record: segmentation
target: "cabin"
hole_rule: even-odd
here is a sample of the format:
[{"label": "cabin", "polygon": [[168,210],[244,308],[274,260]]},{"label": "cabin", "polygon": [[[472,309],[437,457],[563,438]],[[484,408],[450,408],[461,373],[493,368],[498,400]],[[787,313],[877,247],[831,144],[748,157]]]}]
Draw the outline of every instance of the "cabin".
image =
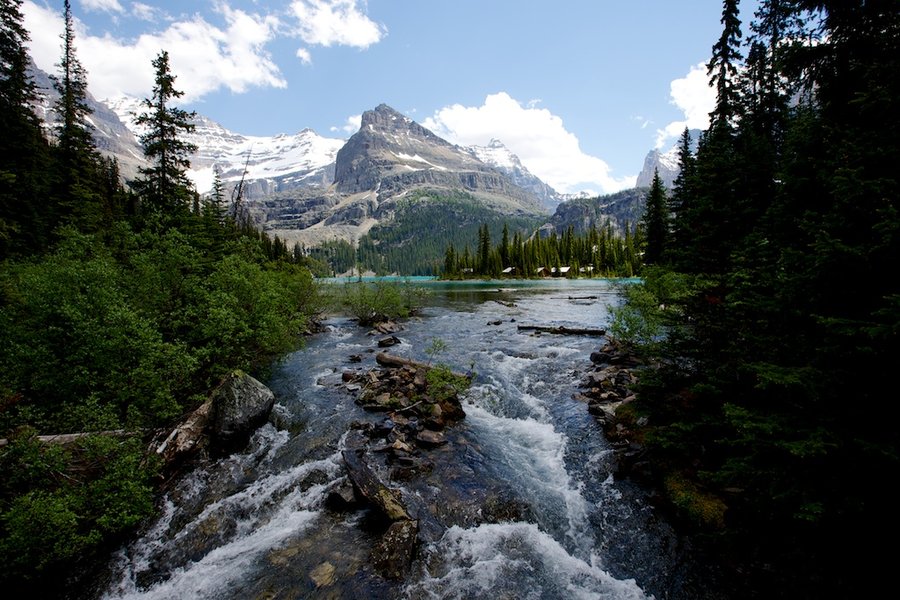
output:
[{"label": "cabin", "polygon": [[571,267],[565,266],[566,267],[552,268],[551,271],[552,275],[556,277],[566,277],[571,269]]},{"label": "cabin", "polygon": [[551,275],[551,270],[545,267],[538,267],[536,270],[535,275],[539,277],[547,277]]},{"label": "cabin", "polygon": [[507,267],[502,270],[502,274],[505,275],[509,276],[514,274],[515,272],[515,267]]}]

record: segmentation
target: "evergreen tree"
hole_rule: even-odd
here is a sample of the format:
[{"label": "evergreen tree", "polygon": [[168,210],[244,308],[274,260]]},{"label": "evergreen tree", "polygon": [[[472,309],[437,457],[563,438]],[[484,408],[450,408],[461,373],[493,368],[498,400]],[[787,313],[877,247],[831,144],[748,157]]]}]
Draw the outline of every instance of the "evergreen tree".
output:
[{"label": "evergreen tree", "polygon": [[58,195],[62,220],[72,220],[83,232],[97,229],[102,216],[100,202],[100,157],[95,148],[87,118],[92,112],[86,103],[87,89],[86,73],[75,53],[73,20],[69,0],[64,0],[64,13],[63,54],[59,67],[62,74],[54,79],[54,86],[59,95],[54,107],[60,118],[56,128]]},{"label": "evergreen tree", "polygon": [[24,27],[20,0],[4,0],[0,5],[0,132],[0,237],[0,258],[16,253],[26,253],[40,249],[46,244],[49,232],[54,225],[47,202],[48,146],[42,132],[39,119],[35,114],[31,104],[34,98],[34,85],[28,72],[30,61],[27,51],[29,36]]},{"label": "evergreen tree", "polygon": [[680,265],[684,250],[689,242],[690,236],[689,224],[686,217],[690,210],[690,200],[694,193],[691,186],[695,170],[695,162],[691,147],[691,134],[686,126],[678,143],[679,171],[674,182],[669,198],[669,208],[671,216],[671,232],[669,250],[669,256],[673,263]]},{"label": "evergreen tree", "polygon": [[152,62],[155,72],[155,81],[152,97],[143,101],[146,111],[137,117],[137,124],[146,130],[141,139],[145,155],[153,164],[149,167],[141,168],[142,178],[137,181],[135,186],[144,201],[154,209],[170,215],[184,213],[189,207],[192,186],[185,173],[190,166],[189,155],[198,150],[196,146],[182,140],[181,136],[194,130],[194,125],[189,121],[197,115],[169,105],[184,95],[174,87],[175,77],[170,71],[168,51],[162,51]]},{"label": "evergreen tree", "polygon": [[504,223],[502,234],[501,243],[499,249],[501,263],[503,268],[510,266],[510,248],[509,231],[507,223]]},{"label": "evergreen tree", "polygon": [[665,188],[656,169],[647,197],[642,225],[646,236],[645,240],[643,260],[644,264],[659,264],[668,249],[669,235],[669,222]]},{"label": "evergreen tree", "polygon": [[717,97],[715,109],[710,115],[710,129],[715,130],[723,127],[729,130],[733,125],[735,116],[740,107],[739,89],[737,84],[738,66],[741,56],[740,50],[741,24],[739,17],[739,0],[723,0],[721,21],[723,28],[720,38],[712,48],[712,56],[707,68],[712,84],[716,87]]},{"label": "evergreen tree", "polygon": [[484,224],[479,230],[477,271],[479,274],[486,275],[490,273],[490,256],[491,248],[490,233],[487,224]]}]

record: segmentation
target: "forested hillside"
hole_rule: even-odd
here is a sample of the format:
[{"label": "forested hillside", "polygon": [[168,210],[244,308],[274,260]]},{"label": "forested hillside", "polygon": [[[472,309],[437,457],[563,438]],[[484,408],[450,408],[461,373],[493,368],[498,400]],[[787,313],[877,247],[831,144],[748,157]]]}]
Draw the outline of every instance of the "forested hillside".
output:
[{"label": "forested hillside", "polygon": [[[32,109],[34,88],[27,74],[27,31],[22,27],[21,0],[0,4],[0,288],[0,583],[8,597],[47,597],[74,592],[103,555],[152,512],[159,465],[146,451],[148,437],[199,404],[224,375],[236,369],[258,372],[276,355],[294,347],[316,305],[310,272],[291,260],[283,243],[262,236],[226,208],[220,185],[212,198],[200,199],[184,175],[191,147],[179,137],[190,129],[188,114],[170,105],[179,96],[165,50],[154,60],[155,86],[140,118],[148,130],[142,142],[149,165],[127,189],[120,180],[116,164],[101,158],[92,144],[85,100],[87,76],[74,51],[74,29],[68,0],[65,4],[65,37],[57,80],[59,124],[49,141]],[[65,445],[46,440],[51,435],[93,432]]]},{"label": "forested hillside", "polygon": [[[717,90],[717,105],[694,153],[687,132],[682,140],[681,173],[663,203],[648,204],[647,261],[656,264],[643,286],[631,288],[629,305],[619,312],[618,335],[638,347],[659,369],[645,375],[637,407],[619,416],[632,422],[644,416],[647,425],[634,431],[647,443],[658,479],[681,518],[697,527],[708,546],[737,565],[762,597],[808,598],[867,597],[892,566],[876,540],[897,529],[895,502],[884,486],[897,476],[900,456],[895,395],[900,325],[900,188],[897,167],[900,156],[900,12],[895,1],[763,1],[755,15],[739,15],[737,0],[724,0],[721,31],[708,69]],[[742,38],[741,19],[750,25]]]}]

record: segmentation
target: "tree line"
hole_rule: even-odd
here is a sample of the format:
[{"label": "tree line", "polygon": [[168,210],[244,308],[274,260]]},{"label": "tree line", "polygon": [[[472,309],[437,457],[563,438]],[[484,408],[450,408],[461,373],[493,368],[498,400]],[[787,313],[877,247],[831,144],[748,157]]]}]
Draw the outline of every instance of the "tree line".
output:
[{"label": "tree line", "polygon": [[[123,183],[115,161],[102,157],[93,143],[87,101],[87,74],[75,54],[73,19],[69,0],[63,2],[62,54],[54,84],[59,96],[54,108],[59,120],[49,133],[35,112],[35,87],[29,74],[28,33],[22,24],[21,0],[0,2],[0,220],[0,446],[0,584],[9,593],[47,597],[69,592],[86,582],[108,552],[153,512],[160,465],[146,453],[148,435],[166,427],[201,403],[223,376],[239,368],[262,376],[273,357],[295,348],[320,302],[304,257],[252,227],[239,196],[227,199],[218,175],[211,195],[201,198],[185,175],[194,147],[185,141],[193,115],[173,105],[180,97],[165,49],[153,59],[154,87],[138,118],[147,163],[135,181]],[[67,446],[42,443],[37,436],[115,430],[125,436],[88,435]]]},{"label": "tree line", "polygon": [[441,273],[442,278],[487,277],[511,276],[518,278],[532,278],[561,273],[568,277],[633,277],[640,273],[642,262],[641,256],[644,243],[643,226],[633,229],[626,222],[623,235],[614,234],[611,224],[601,228],[593,227],[583,234],[576,234],[573,227],[569,227],[559,236],[554,229],[544,236],[541,230],[522,231],[516,230],[511,237],[508,225],[504,223],[499,241],[494,245],[487,223],[479,226],[477,242],[471,248],[467,243],[460,252],[452,243],[446,247]]},{"label": "tree line", "polygon": [[662,485],[679,515],[699,528],[706,543],[745,568],[748,597],[860,597],[891,565],[870,541],[897,526],[896,509],[883,486],[900,468],[895,375],[900,327],[900,188],[897,167],[900,157],[900,14],[894,1],[763,0],[743,34],[738,0],[723,1],[722,29],[707,68],[718,99],[695,153],[687,130],[679,141],[681,174],[667,192],[656,178],[647,199],[644,285],[631,288],[617,319],[619,337],[633,343],[660,368],[645,374],[634,416],[645,416],[648,424],[642,431]]}]

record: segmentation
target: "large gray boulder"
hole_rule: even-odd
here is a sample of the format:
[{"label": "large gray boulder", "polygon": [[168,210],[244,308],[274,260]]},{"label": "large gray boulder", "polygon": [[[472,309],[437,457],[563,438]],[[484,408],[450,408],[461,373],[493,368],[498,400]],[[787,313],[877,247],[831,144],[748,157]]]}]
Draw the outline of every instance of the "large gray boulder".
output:
[{"label": "large gray boulder", "polygon": [[210,434],[216,447],[226,450],[234,450],[244,446],[253,432],[268,419],[274,405],[275,399],[274,393],[262,383],[247,374],[238,371],[228,376],[212,394],[212,416],[210,426]]}]

